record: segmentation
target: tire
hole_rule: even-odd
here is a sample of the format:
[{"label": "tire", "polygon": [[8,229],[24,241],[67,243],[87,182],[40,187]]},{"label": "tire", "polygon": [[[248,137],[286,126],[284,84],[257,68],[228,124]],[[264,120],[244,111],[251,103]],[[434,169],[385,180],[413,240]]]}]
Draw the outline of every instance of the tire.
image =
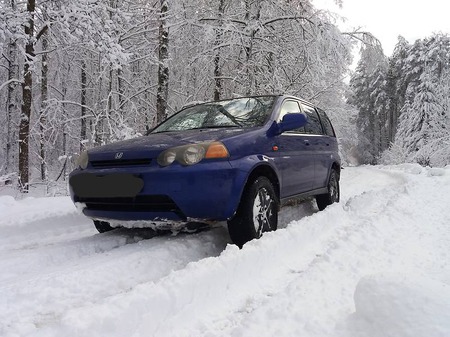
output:
[{"label": "tire", "polygon": [[108,222],[96,220],[94,220],[94,224],[99,233],[103,233],[114,230],[115,228],[110,226]]},{"label": "tire", "polygon": [[254,182],[247,186],[243,193],[241,200],[236,213],[233,218],[228,221],[228,228],[231,239],[235,244],[241,248],[247,242],[253,239],[261,237],[263,232],[277,230],[279,202],[272,184],[268,178],[262,176],[257,178]]},{"label": "tire", "polygon": [[320,211],[324,210],[328,206],[334,203],[339,202],[340,198],[340,193],[339,178],[338,174],[336,170],[332,169],[330,175],[329,181],[327,185],[328,193],[319,195],[316,196],[317,205]]}]

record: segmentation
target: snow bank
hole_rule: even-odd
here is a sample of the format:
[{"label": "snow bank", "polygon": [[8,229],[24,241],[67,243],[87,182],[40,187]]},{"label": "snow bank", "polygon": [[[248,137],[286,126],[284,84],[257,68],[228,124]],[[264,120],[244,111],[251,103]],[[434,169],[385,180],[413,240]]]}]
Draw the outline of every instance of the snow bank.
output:
[{"label": "snow bank", "polygon": [[23,226],[27,225],[31,222],[57,216],[65,216],[69,214],[77,214],[76,209],[69,197],[36,198],[32,197],[29,197],[22,200],[16,200],[11,196],[0,196],[0,228],[10,226]]},{"label": "snow bank", "polygon": [[15,207],[17,204],[16,200],[11,196],[0,196],[0,214],[4,215],[7,214],[8,210],[11,208]]},{"label": "snow bank", "polygon": [[393,274],[378,274],[362,278],[357,286],[354,296],[356,311],[350,318],[348,322],[348,329],[352,336],[367,337],[416,337],[420,336],[435,337],[450,337],[450,285],[415,275],[406,276]]},{"label": "snow bank", "polygon": [[[322,246],[326,246],[340,234],[340,227],[335,225],[336,212],[341,214],[342,210],[337,204],[332,213],[318,213],[313,217],[304,218],[304,227],[292,222],[286,230],[264,234],[264,240],[251,241],[241,250],[230,244],[219,257],[212,257],[188,264],[186,268],[174,272],[156,282],[150,282],[137,286],[128,292],[109,297],[103,302],[91,304],[68,311],[61,319],[61,325],[41,330],[37,336],[52,336],[71,335],[75,331],[78,336],[102,336],[110,334],[117,336],[135,335],[140,336],[199,336],[204,330],[214,330],[212,325],[227,315],[233,315],[233,309],[245,312],[254,299],[266,296],[267,291],[274,291],[279,285],[287,283],[311,263]],[[279,254],[283,251],[283,258],[272,258]]]},{"label": "snow bank", "polygon": [[388,170],[397,171],[410,174],[417,175],[424,174],[431,177],[434,176],[443,176],[450,173],[450,164],[445,167],[424,167],[416,163],[404,163],[406,164],[379,166],[375,166],[382,170]]},{"label": "snow bank", "polygon": [[[241,251],[230,244],[226,228],[189,235],[160,237],[144,240],[138,232],[121,230],[100,234],[96,232],[90,220],[78,214],[68,198],[31,198],[16,200],[9,197],[0,198],[0,337],[98,336],[217,337],[232,336],[257,337],[436,337],[449,336],[450,234],[450,168],[434,169],[409,164],[387,167],[369,167],[347,168],[342,171],[342,197],[340,202],[319,213],[313,201],[281,210],[279,230],[249,243]],[[424,275],[434,280],[419,278],[415,275]]]}]

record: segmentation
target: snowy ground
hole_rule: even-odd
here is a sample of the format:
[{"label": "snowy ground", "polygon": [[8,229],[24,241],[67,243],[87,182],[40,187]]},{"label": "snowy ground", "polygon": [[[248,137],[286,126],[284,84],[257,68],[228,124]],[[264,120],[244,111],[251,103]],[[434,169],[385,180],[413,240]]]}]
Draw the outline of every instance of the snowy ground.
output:
[{"label": "snowy ground", "polygon": [[250,336],[322,336],[355,337],[450,336],[450,169],[427,169],[414,165],[347,168],[342,172],[342,201],[319,213],[313,201],[281,210],[281,229],[248,244],[241,250],[230,244],[227,232],[223,227],[191,235],[151,237],[151,232],[118,230],[98,235],[89,220],[78,214],[67,197],[15,199],[0,195],[0,336],[159,336]]}]

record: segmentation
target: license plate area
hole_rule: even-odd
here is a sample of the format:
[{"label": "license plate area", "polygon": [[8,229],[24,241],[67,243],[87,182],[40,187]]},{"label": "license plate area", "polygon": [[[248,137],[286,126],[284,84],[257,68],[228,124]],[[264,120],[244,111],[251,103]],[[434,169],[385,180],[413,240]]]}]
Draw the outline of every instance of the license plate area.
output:
[{"label": "license plate area", "polygon": [[69,182],[76,196],[83,198],[97,198],[134,197],[142,190],[144,183],[141,178],[132,174],[122,173],[117,173],[105,175],[98,175],[86,173],[82,173],[71,177]]}]

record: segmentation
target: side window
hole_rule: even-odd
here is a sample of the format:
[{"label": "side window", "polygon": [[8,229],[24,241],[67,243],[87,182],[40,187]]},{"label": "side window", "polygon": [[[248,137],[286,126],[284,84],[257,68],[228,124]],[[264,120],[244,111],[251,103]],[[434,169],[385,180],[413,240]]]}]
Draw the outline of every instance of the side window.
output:
[{"label": "side window", "polygon": [[331,137],[335,137],[335,133],[332,125],[331,122],[326,114],[323,110],[319,109],[317,109],[318,112],[324,128],[327,135]]},{"label": "side window", "polygon": [[301,104],[303,110],[306,114],[308,118],[308,122],[305,126],[305,133],[310,134],[315,134],[320,135],[324,134],[320,120],[318,115],[314,108],[314,107],[308,105],[302,104]]},{"label": "side window", "polygon": [[[280,122],[285,114],[290,113],[301,113],[301,110],[299,105],[297,101],[287,100],[289,101],[284,101],[280,111],[279,117],[277,122]],[[304,127],[290,131],[287,132],[289,133],[304,133]]]},{"label": "side window", "polygon": [[280,122],[285,114],[290,113],[296,113],[296,112],[300,113],[301,111],[299,106],[297,102],[295,101],[284,101],[282,106],[281,109],[279,117],[278,122]]}]

